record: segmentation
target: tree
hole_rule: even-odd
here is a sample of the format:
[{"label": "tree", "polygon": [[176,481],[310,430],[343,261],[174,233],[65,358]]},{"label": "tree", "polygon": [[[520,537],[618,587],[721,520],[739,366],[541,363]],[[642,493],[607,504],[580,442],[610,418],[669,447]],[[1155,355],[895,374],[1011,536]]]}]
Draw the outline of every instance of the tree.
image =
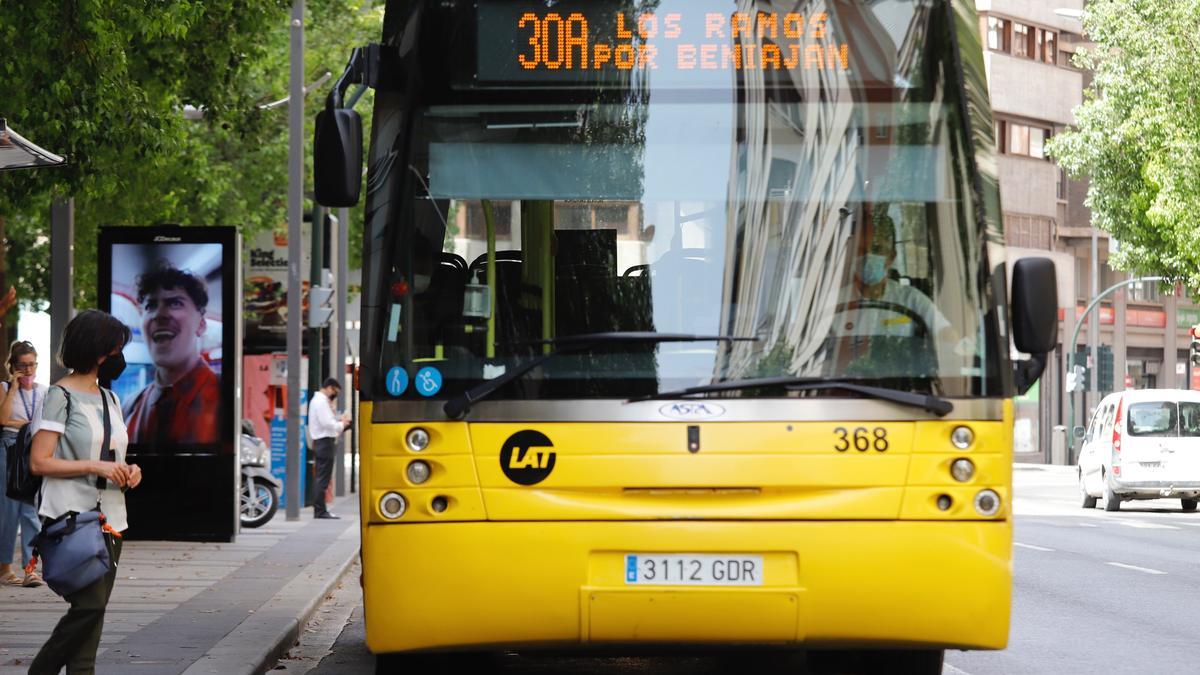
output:
[{"label": "tree", "polygon": [[[8,216],[8,280],[16,282],[22,303],[40,308],[48,301],[48,208],[53,195],[76,197],[75,284],[78,306],[95,306],[96,235],[100,225],[177,223],[200,225],[239,225],[247,237],[285,222],[287,183],[287,106],[265,109],[262,105],[288,95],[289,0],[104,0],[52,3],[26,1],[6,4],[0,19],[0,44],[22,45],[17,57],[0,60],[0,78],[6,85],[2,113],[27,137],[70,158],[66,168],[0,174],[0,216]],[[325,72],[340,73],[351,47],[378,39],[383,11],[371,0],[307,0],[307,84]],[[307,98],[310,124],[306,137],[311,145],[311,120],[331,82]],[[202,119],[185,119],[185,106],[203,111]]]},{"label": "tree", "polygon": [[1200,103],[1195,94],[1195,83],[1200,81],[1200,42],[1195,31],[1200,22],[1200,0],[1092,0],[1085,11],[1083,26],[1097,47],[1075,57],[1077,65],[1095,72],[1093,85],[1085,95],[1085,103],[1075,111],[1078,127],[1051,140],[1048,150],[1071,175],[1091,178],[1086,204],[1091,208],[1094,225],[1112,234],[1120,245],[1111,262],[1115,267],[1141,274],[1156,274],[1184,284],[1193,296],[1200,295],[1200,178]]}]

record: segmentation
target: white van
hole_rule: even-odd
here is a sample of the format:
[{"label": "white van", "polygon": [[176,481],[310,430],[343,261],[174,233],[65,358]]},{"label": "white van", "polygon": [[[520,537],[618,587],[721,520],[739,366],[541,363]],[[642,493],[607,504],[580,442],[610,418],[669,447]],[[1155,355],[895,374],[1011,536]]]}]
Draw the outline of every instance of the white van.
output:
[{"label": "white van", "polygon": [[1075,429],[1076,436],[1082,433],[1082,445],[1078,461],[1078,474],[1082,507],[1093,508],[1101,498],[1106,511],[1118,511],[1121,501],[1139,499],[1180,498],[1183,511],[1195,511],[1200,497],[1200,391],[1154,389],[1150,390],[1134,390],[1110,394],[1101,401],[1086,430]]}]

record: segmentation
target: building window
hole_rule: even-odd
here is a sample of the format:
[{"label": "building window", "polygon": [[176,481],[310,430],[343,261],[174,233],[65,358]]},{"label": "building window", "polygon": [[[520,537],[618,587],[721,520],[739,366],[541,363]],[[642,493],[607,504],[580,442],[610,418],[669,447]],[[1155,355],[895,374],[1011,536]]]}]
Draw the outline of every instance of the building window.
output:
[{"label": "building window", "polygon": [[1025,155],[1029,155],[1029,127],[1023,124],[1007,123],[1008,149],[1008,154]]},{"label": "building window", "polygon": [[992,16],[987,17],[986,38],[988,48],[993,51],[1008,53],[1014,56],[1042,62],[1053,65],[1057,65],[1057,55],[1058,33],[1053,30],[1041,28]]},{"label": "building window", "polygon": [[1091,298],[1091,286],[1090,263],[1089,258],[1078,254],[1075,260],[1075,285],[1077,298]]},{"label": "building window", "polygon": [[1047,130],[1035,127],[1029,127],[1029,148],[1028,155],[1032,157],[1043,159],[1045,158],[1045,142],[1048,138],[1049,134]]},{"label": "building window", "polygon": [[996,122],[996,139],[997,147],[1005,154],[1024,156],[1040,159],[1046,159],[1045,144],[1051,136],[1051,132],[1049,128],[1002,120]]},{"label": "building window", "polygon": [[1041,48],[1040,50],[1041,60],[1054,66],[1057,62],[1057,33],[1053,31],[1039,29],[1039,40]]},{"label": "building window", "polygon": [[1041,216],[1009,213],[1005,213],[1003,219],[1006,243],[1010,246],[1047,250],[1051,248],[1052,232],[1054,228],[1054,223],[1053,219]]},{"label": "building window", "polygon": [[1033,46],[1031,42],[1034,32],[1033,28],[1024,24],[1013,22],[1012,27],[1012,55],[1022,58],[1035,58]]},{"label": "building window", "polygon": [[1137,282],[1129,286],[1129,300],[1135,302],[1160,302],[1160,297],[1158,282]]},{"label": "building window", "polygon": [[1100,274],[1101,290],[1109,288],[1127,279],[1129,277],[1125,272],[1114,269],[1108,265],[1107,261],[1103,261],[1100,270]]},{"label": "building window", "polygon": [[1067,200],[1067,181],[1065,169],[1059,168],[1059,169],[1056,175],[1056,197],[1060,200]]},{"label": "building window", "polygon": [[988,33],[987,38],[988,44],[988,48],[994,51],[1009,52],[1009,27],[1010,23],[1008,20],[995,17],[987,17]]}]

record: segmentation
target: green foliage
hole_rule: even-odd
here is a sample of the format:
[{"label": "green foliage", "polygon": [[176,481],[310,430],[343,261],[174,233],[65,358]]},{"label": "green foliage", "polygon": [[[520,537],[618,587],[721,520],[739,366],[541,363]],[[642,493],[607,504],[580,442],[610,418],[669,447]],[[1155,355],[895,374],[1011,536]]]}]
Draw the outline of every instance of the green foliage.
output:
[{"label": "green foliage", "polygon": [[[147,225],[164,223],[240,226],[247,237],[286,224],[288,138],[287,105],[265,110],[262,105],[288,96],[291,0],[83,0],[53,3],[25,0],[5,3],[0,16],[0,44],[13,47],[13,54],[0,61],[0,80],[6,85],[0,112],[24,137],[71,160],[65,168],[0,173],[0,215],[7,215],[9,282],[17,285],[23,304],[44,308],[49,296],[49,206],[54,195],[74,196],[76,205],[75,280],[78,307],[95,306],[96,229],[104,225]],[[379,40],[383,10],[372,0],[306,0],[306,85],[328,72],[340,75],[351,47]],[[306,97],[306,166],[311,167],[312,121],[332,83],[331,79]],[[184,119],[185,106],[203,111],[203,119]],[[361,224],[351,234],[352,256],[361,237]],[[365,111],[371,103],[369,95],[358,106]],[[350,220],[361,223],[361,212]]]},{"label": "green foliage", "polygon": [[1195,94],[1195,83],[1200,81],[1200,44],[1196,29],[1200,24],[1200,0],[1094,0],[1087,5],[1084,22],[1087,35],[1098,47],[1076,57],[1078,66],[1093,70],[1096,78],[1081,107],[1076,110],[1077,129],[1054,138],[1047,149],[1073,175],[1091,177],[1087,205],[1092,209],[1094,225],[1112,234],[1121,244],[1111,264],[1134,273],[1161,275],[1184,284],[1193,296],[1200,296],[1200,178],[1200,103]]}]

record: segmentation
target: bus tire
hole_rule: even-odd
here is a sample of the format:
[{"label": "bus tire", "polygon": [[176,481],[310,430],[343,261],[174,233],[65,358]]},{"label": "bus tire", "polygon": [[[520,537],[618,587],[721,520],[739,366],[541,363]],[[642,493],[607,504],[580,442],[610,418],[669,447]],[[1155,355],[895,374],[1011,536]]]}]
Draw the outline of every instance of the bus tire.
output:
[{"label": "bus tire", "polygon": [[398,653],[377,655],[375,671],[376,675],[398,675],[412,673],[491,672],[494,668],[494,656],[489,653],[457,652],[455,653]]},{"label": "bus tire", "polygon": [[1114,512],[1119,511],[1121,500],[1115,493],[1110,486],[1106,483],[1104,490],[1104,509],[1108,512]]},{"label": "bus tire", "polygon": [[821,650],[809,652],[807,656],[808,672],[814,674],[837,674],[872,675],[880,673],[891,673],[907,675],[939,675],[943,670],[944,651],[937,649],[891,650]]},{"label": "bus tire", "polygon": [[1192,499],[1182,498],[1181,501],[1182,510],[1186,512],[1192,512],[1197,510],[1197,507],[1200,502],[1196,499]]},{"label": "bus tire", "polygon": [[865,673],[901,673],[911,675],[936,675],[943,672],[944,650],[885,650],[877,652],[868,652],[867,657],[864,661],[866,668]]}]

